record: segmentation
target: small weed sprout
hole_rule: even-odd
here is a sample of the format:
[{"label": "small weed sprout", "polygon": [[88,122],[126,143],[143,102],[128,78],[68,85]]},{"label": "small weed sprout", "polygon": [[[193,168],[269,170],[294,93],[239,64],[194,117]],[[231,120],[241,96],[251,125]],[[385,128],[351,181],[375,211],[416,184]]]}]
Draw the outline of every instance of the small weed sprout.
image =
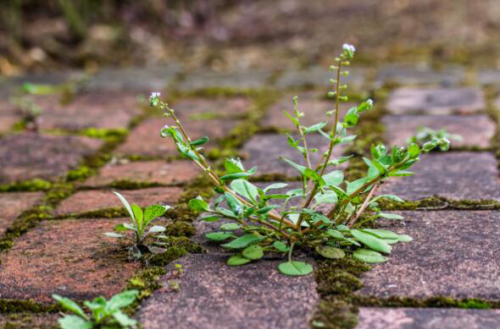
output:
[{"label": "small weed sprout", "polygon": [[437,131],[427,127],[419,127],[416,133],[413,137],[408,140],[408,144],[413,143],[420,145],[422,145],[426,143],[430,143],[439,147],[441,151],[447,151],[449,148],[451,139],[458,142],[462,141],[462,136],[455,134],[450,134],[444,129],[437,130]]},{"label": "small weed sprout", "polygon": [[130,204],[123,195],[117,192],[113,192],[121,201],[128,213],[131,221],[128,223],[123,223],[118,225],[114,228],[115,232],[110,232],[104,233],[106,236],[120,239],[129,238],[131,237],[123,234],[126,231],[131,231],[134,233],[132,238],[133,242],[133,246],[129,249],[134,258],[140,259],[145,251],[153,253],[165,252],[165,249],[146,244],[147,238],[153,235],[164,232],[166,229],[164,226],[154,225],[147,230],[150,223],[155,219],[164,215],[166,211],[171,208],[169,206],[155,205],[147,206],[144,211],[141,207],[134,203]]},{"label": "small weed sprout", "polygon": [[138,294],[138,290],[129,290],[116,295],[107,301],[104,297],[98,297],[91,301],[85,301],[84,305],[90,312],[90,314],[84,311],[84,309],[71,299],[56,295],[52,296],[61,306],[74,314],[66,315],[58,320],[62,329],[81,329],[104,328],[114,329],[125,328],[135,328],[137,324],[136,320],[132,319],[120,310],[130,305],[136,300]]},{"label": "small weed sprout", "polygon": [[24,97],[15,98],[12,102],[19,107],[22,113],[22,119],[26,126],[26,130],[38,133],[40,130],[40,123],[41,109],[34,101],[30,96],[22,96]]},{"label": "small weed sprout", "polygon": [[[223,243],[222,247],[235,252],[226,262],[233,266],[243,265],[260,259],[266,254],[281,254],[288,259],[277,268],[285,275],[297,276],[310,274],[313,270],[310,264],[292,259],[295,246],[311,250],[326,258],[339,259],[350,253],[354,258],[370,263],[384,262],[394,243],[412,241],[411,237],[387,230],[362,228],[362,223],[368,217],[374,218],[381,217],[392,220],[403,219],[400,215],[381,212],[377,204],[379,199],[388,199],[398,202],[404,201],[394,195],[377,195],[377,190],[381,183],[393,177],[411,176],[410,167],[417,163],[422,152],[429,152],[439,146],[443,150],[448,149],[449,139],[439,135],[420,146],[413,142],[405,147],[394,147],[390,150],[383,144],[371,146],[371,158],[363,158],[368,168],[365,177],[351,181],[345,180],[343,171],[338,169],[339,165],[349,160],[349,157],[332,158],[333,150],[338,145],[352,142],[357,137],[347,132],[356,126],[362,114],[372,109],[374,103],[369,99],[348,110],[342,120],[339,114],[339,104],[349,98],[341,93],[348,87],[340,81],[350,73],[346,70],[354,56],[355,48],[345,44],[342,52],[331,69],[334,74],[332,91],[327,94],[334,99],[334,110],[326,113],[325,121],[306,127],[301,124],[301,119],[305,114],[300,111],[297,97],[293,99],[294,111],[285,115],[295,124],[299,138],[287,135],[289,145],[302,155],[304,166],[285,158],[280,158],[300,173],[303,187],[285,192],[275,192],[288,186],[284,183],[275,183],[261,189],[247,180],[256,172],[256,167],[246,170],[239,159],[226,159],[224,163],[226,174],[221,176],[212,168],[202,153],[203,145],[208,141],[208,137],[192,140],[176,115],[174,110],[161,100],[159,92],[151,94],[150,104],[165,112],[165,116],[173,119],[174,125],[164,127],[160,133],[161,137],[169,137],[174,141],[180,154],[196,163],[211,179],[219,196],[212,205],[200,197],[190,200],[191,210],[206,214],[201,220],[213,222],[223,218],[231,221],[220,226],[220,231],[206,234],[207,239]],[[312,134],[319,134],[329,141],[326,150],[310,149],[307,136]],[[321,152],[322,156],[318,163],[312,163],[311,152]],[[290,206],[292,199],[298,199],[300,206]],[[328,210],[323,212],[318,209],[324,209],[326,204]]]}]

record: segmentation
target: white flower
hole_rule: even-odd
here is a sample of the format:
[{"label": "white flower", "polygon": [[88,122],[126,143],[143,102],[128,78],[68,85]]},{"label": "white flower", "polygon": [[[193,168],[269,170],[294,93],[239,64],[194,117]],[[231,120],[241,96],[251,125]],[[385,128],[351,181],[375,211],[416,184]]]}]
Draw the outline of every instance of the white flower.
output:
[{"label": "white flower", "polygon": [[152,92],[150,96],[150,99],[158,98],[161,97],[161,93],[159,92]]},{"label": "white flower", "polygon": [[354,46],[349,44],[343,44],[343,50],[345,51],[354,53],[356,50]]}]

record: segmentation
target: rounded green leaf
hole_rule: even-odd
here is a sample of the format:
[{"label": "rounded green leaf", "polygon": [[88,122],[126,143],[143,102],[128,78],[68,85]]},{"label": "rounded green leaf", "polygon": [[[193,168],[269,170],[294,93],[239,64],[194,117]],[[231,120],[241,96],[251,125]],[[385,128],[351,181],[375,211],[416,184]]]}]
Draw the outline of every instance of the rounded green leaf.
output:
[{"label": "rounded green leaf", "polygon": [[388,254],[390,253],[392,249],[390,245],[381,239],[378,238],[373,235],[357,230],[351,230],[351,234],[352,234],[354,238],[371,249],[380,252]]},{"label": "rounded green leaf", "polygon": [[358,249],[353,253],[353,257],[359,260],[363,261],[367,263],[381,263],[387,261],[387,258],[375,251],[366,249]]},{"label": "rounded green leaf", "polygon": [[263,248],[258,245],[253,245],[246,248],[242,251],[243,256],[251,260],[255,260],[259,259],[263,257],[264,253]]},{"label": "rounded green leaf", "polygon": [[[228,248],[231,249],[242,249],[247,247],[248,246],[261,241],[264,239],[262,236],[260,236],[252,234],[246,234],[228,243],[222,245],[222,247]],[[230,233],[225,233],[228,234],[232,234]]]},{"label": "rounded green leaf", "polygon": [[246,264],[250,262],[251,262],[251,260],[247,258],[246,258],[239,254],[235,254],[228,259],[227,264],[231,266],[238,266]]},{"label": "rounded green leaf", "polygon": [[284,242],[280,241],[276,241],[273,243],[273,247],[279,251],[282,252],[287,252],[289,251],[289,247]]},{"label": "rounded green leaf", "polygon": [[401,242],[409,242],[413,241],[413,238],[411,236],[407,235],[399,235],[398,237],[398,241]]},{"label": "rounded green leaf", "polygon": [[332,259],[340,259],[345,257],[345,252],[341,249],[330,246],[317,246],[316,248],[316,252],[325,258]]},{"label": "rounded green leaf", "polygon": [[229,232],[212,232],[210,233],[205,234],[205,235],[206,238],[213,241],[224,241],[233,236],[233,234]]},{"label": "rounded green leaf", "polygon": [[304,262],[296,261],[288,261],[290,262],[281,263],[278,268],[281,273],[290,276],[302,276],[310,274],[313,270],[312,266],[311,265]]},{"label": "rounded green leaf", "polygon": [[229,231],[237,230],[241,228],[241,225],[240,225],[236,223],[228,223],[221,225],[220,229],[222,230]]}]

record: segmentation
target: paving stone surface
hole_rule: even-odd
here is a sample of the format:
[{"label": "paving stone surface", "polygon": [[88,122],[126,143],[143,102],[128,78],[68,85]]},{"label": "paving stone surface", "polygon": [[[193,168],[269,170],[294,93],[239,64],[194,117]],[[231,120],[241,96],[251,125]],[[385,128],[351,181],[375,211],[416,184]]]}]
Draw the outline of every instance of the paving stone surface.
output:
[{"label": "paving stone surface", "polygon": [[5,231],[19,215],[23,212],[34,206],[39,203],[42,199],[44,194],[40,192],[27,192],[25,193],[0,193],[0,207],[1,211],[0,216],[0,236],[4,234]]},{"label": "paving stone surface", "polygon": [[491,140],[495,133],[496,125],[485,115],[480,115],[460,116],[452,115],[437,116],[427,115],[413,116],[404,115],[400,116],[387,116],[383,118],[383,122],[386,127],[385,137],[387,142],[391,146],[395,145],[402,146],[406,145],[408,140],[417,132],[419,128],[425,127],[437,131],[443,129],[448,133],[462,136],[461,140],[452,140],[451,147],[471,147],[488,148]]},{"label": "paving stone surface", "polygon": [[[266,329],[286,328],[294,329],[309,328],[309,322],[318,298],[313,276],[295,277],[285,277],[276,270],[280,261],[265,260],[237,267],[232,267],[225,264],[227,257],[220,255],[198,254],[187,256],[176,262],[182,264],[184,271],[179,277],[164,276],[160,281],[166,285],[154,293],[142,306],[138,313],[137,317],[146,329],[175,328],[181,329],[210,328],[241,329],[245,328]],[[181,289],[176,292],[169,288],[168,281],[173,279],[179,283]]]},{"label": "paving stone surface", "polygon": [[[243,149],[243,154],[245,159],[244,164],[247,169],[258,166],[256,176],[261,175],[272,175],[288,177],[300,177],[298,171],[283,161],[278,158],[282,156],[298,164],[305,165],[305,161],[300,153],[288,145],[286,136],[278,134],[262,134],[253,136]],[[316,148],[321,151],[311,154],[311,161],[313,165],[317,164],[322,155],[322,150],[328,149],[329,141],[320,135],[308,135],[308,148]],[[334,149],[332,159],[341,155],[345,148],[338,146]]]},{"label": "paving stone surface", "polygon": [[391,222],[382,224],[382,228],[388,228],[397,232],[407,234],[413,237],[412,243],[394,245],[389,260],[385,263],[376,265],[371,271],[366,272],[363,276],[364,287],[357,292],[361,295],[381,297],[400,296],[419,298],[442,296],[457,298],[482,298],[492,300],[500,300],[500,265],[498,235],[500,228],[500,211],[408,211],[399,213],[406,218],[401,222]]},{"label": "paving stone surface", "polygon": [[500,310],[447,309],[430,308],[361,308],[359,314],[359,324],[355,329],[495,329],[500,327]]},{"label": "paving stone surface", "polygon": [[162,66],[158,66],[141,68],[137,67],[127,68],[117,68],[119,69],[110,68],[104,69],[97,72],[90,78],[87,88],[94,91],[116,91],[139,92],[148,93],[162,90],[172,83],[181,70],[179,64],[171,63]]},{"label": "paving stone surface", "polygon": [[46,314],[20,313],[12,313],[10,314],[0,314],[0,327],[5,328],[28,329],[51,329],[55,328],[58,324],[58,319],[61,315],[56,313]]},{"label": "paving stone surface", "polygon": [[[193,140],[201,137],[208,136],[210,140],[204,147],[208,148],[216,146],[216,141],[229,134],[239,122],[235,119],[230,117],[244,114],[249,103],[246,99],[236,99],[233,101],[223,101],[189,100],[178,103],[174,108],[187,132]],[[137,126],[127,138],[126,142],[119,147],[116,153],[120,155],[138,155],[154,157],[165,157],[179,155],[174,142],[169,138],[161,138],[159,134],[162,127],[175,124],[172,118],[158,117],[154,117],[146,120]]]},{"label": "paving stone surface", "polygon": [[52,302],[51,295],[55,293],[71,298],[84,299],[90,299],[102,295],[108,298],[126,288],[127,281],[140,266],[140,264],[127,261],[127,251],[123,251],[116,240],[103,236],[104,232],[112,231],[113,227],[119,223],[123,222],[123,219],[108,220],[103,218],[93,220],[80,220],[46,221],[16,240],[14,247],[2,256],[2,262],[0,266],[0,298],[31,299],[37,302],[48,303]]},{"label": "paving stone surface", "polygon": [[483,93],[479,89],[467,88],[441,89],[437,88],[400,88],[395,90],[390,94],[387,106],[388,111],[395,115],[410,114],[426,114],[437,115],[460,114],[472,114],[484,110],[486,106]]},{"label": "paving stone surface", "polygon": [[25,133],[14,135],[0,139],[0,183],[8,183],[36,178],[42,178],[48,180],[55,180],[69,170],[74,168],[82,161],[84,157],[92,155],[103,145],[102,141],[79,136],[53,136]]},{"label": "paving stone surface", "polygon": [[14,105],[12,105],[9,101],[0,99],[0,134],[5,133],[11,131],[16,123],[21,121],[22,117],[21,112],[16,109]]},{"label": "paving stone surface", "polygon": [[230,72],[218,72],[203,70],[195,71],[191,73],[181,82],[177,86],[178,89],[185,92],[189,92],[211,88],[247,89],[259,89],[264,87],[271,76],[271,72],[259,70],[249,70]]},{"label": "paving stone surface", "polygon": [[448,86],[456,86],[465,81],[465,73],[463,69],[458,67],[451,67],[435,70],[427,66],[414,66],[392,65],[390,66],[382,67],[379,71],[376,80],[377,84],[394,83],[405,85],[439,85],[447,87]]},{"label": "paving stone surface", "polygon": [[[298,97],[298,109],[306,115],[301,118],[302,126],[309,126],[329,119],[332,123],[334,118],[329,118],[326,116],[326,112],[333,110],[336,104],[331,100],[322,99],[321,96],[324,96],[320,93],[302,93],[297,95]],[[294,94],[288,94],[268,109],[265,117],[262,123],[261,128],[266,129],[275,128],[289,130],[296,130],[295,126],[291,120],[285,116],[284,112],[293,113],[293,100]],[[355,105],[354,103],[341,103],[339,113],[341,119],[349,108]]]},{"label": "paving stone surface", "polygon": [[195,177],[200,173],[198,168],[192,161],[175,161],[168,163],[164,161],[139,161],[122,164],[110,164],[103,167],[97,175],[88,179],[83,185],[90,187],[102,187],[111,185],[118,182],[155,183],[167,185],[172,185],[186,183]]},{"label": "paving stone surface", "polygon": [[396,178],[386,182],[379,190],[379,194],[395,194],[406,200],[418,200],[436,195],[459,200],[500,200],[500,187],[498,178],[497,161],[492,154],[484,152],[453,152],[451,153],[439,153],[425,154],[421,156],[421,161],[411,168],[415,175],[408,177]]},{"label": "paving stone surface", "polygon": [[490,69],[483,69],[485,70],[480,70],[477,75],[477,82],[482,85],[500,85],[500,70]]},{"label": "paving stone surface", "polygon": [[[316,66],[300,70],[296,69],[285,70],[277,81],[276,84],[278,88],[299,88],[328,87],[332,85],[328,82],[335,77],[328,67],[319,67]],[[350,72],[349,77],[341,77],[341,82],[347,84],[352,89],[358,90],[366,82],[366,69],[363,68],[349,67],[348,71]]]},{"label": "paving stone surface", "polygon": [[[81,213],[112,208],[117,207],[122,208],[122,203],[113,195],[111,190],[100,190],[96,191],[93,190],[89,191],[81,191],[64,200],[58,207],[55,212],[55,216],[61,216]],[[172,205],[176,203],[183,190],[178,187],[150,188],[136,190],[127,190],[119,191],[130,203],[134,203],[144,207],[154,204],[163,204]]]},{"label": "paving stone surface", "polygon": [[110,129],[127,128],[133,118],[141,113],[140,106],[135,95],[128,93],[92,93],[78,96],[68,105],[62,105],[55,101],[53,97],[46,98],[37,104],[41,107],[40,126],[43,129],[61,129],[73,131],[89,128],[103,128]]}]

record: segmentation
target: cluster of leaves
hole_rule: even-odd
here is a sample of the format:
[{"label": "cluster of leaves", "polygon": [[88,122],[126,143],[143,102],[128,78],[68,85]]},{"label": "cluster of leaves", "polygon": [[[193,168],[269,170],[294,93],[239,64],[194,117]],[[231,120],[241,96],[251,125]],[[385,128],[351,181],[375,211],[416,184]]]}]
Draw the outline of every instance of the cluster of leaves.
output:
[{"label": "cluster of leaves", "polygon": [[432,148],[439,147],[443,151],[447,151],[449,148],[451,140],[459,141],[463,140],[461,136],[456,134],[450,134],[444,129],[437,130],[437,131],[427,127],[419,127],[416,133],[413,137],[409,139],[408,143],[415,143],[421,145],[425,148]]},{"label": "cluster of leaves", "polygon": [[[161,245],[161,242],[158,241],[148,244],[147,239],[152,236],[156,236],[158,239],[163,237],[156,235],[163,232],[167,229],[163,226],[157,225],[148,228],[152,221],[159,217],[163,216],[170,207],[168,206],[156,205],[147,206],[144,210],[141,207],[134,203],[130,204],[123,195],[117,192],[113,193],[118,197],[129,214],[130,222],[119,224],[114,228],[115,232],[108,232],[104,233],[106,236],[121,239],[131,239],[133,242],[130,251],[132,257],[138,259],[142,257],[144,252],[147,251],[153,253],[160,253],[166,250],[156,245]],[[133,236],[123,234],[127,231],[133,232]]]},{"label": "cluster of leaves", "polygon": [[[344,45],[343,51],[331,68],[335,75],[331,82],[334,87],[329,96],[335,100],[335,109],[324,114],[327,120],[308,127],[301,125],[301,118],[305,115],[299,110],[298,99],[294,97],[294,112],[286,114],[296,127],[299,137],[287,136],[289,145],[300,153],[303,165],[286,158],[280,158],[301,175],[301,187],[286,191],[287,184],[279,183],[260,188],[247,180],[256,172],[256,167],[246,170],[239,159],[227,159],[224,163],[226,174],[220,177],[210,166],[203,155],[203,145],[209,140],[205,137],[192,141],[177,117],[174,110],[161,100],[158,92],[151,95],[149,104],[165,111],[165,115],[173,120],[174,124],[163,128],[159,135],[173,139],[180,154],[194,161],[212,180],[219,196],[212,205],[200,197],[190,201],[191,209],[206,214],[200,219],[206,221],[226,220],[218,232],[207,233],[206,237],[212,241],[223,242],[222,247],[235,252],[228,260],[228,265],[242,265],[262,258],[266,254],[288,254],[288,260],[279,265],[279,270],[285,275],[307,275],[313,270],[310,264],[292,260],[293,247],[300,246],[315,251],[325,258],[343,258],[348,252],[356,258],[370,263],[383,262],[391,251],[391,244],[411,241],[411,237],[386,230],[361,229],[359,221],[363,216],[382,217],[395,220],[402,219],[401,215],[381,212],[376,201],[385,198],[403,202],[396,195],[376,195],[377,187],[388,178],[413,175],[409,170],[418,161],[421,153],[430,151],[437,147],[447,149],[448,139],[438,137],[421,145],[412,142],[405,147],[395,147],[389,150],[385,145],[372,145],[370,158],[363,158],[368,168],[365,177],[352,181],[345,180],[343,171],[338,169],[339,165],[349,160],[349,156],[333,158],[333,149],[339,145],[352,142],[357,136],[348,134],[348,130],[356,127],[362,113],[372,110],[373,102],[369,100],[349,109],[342,120],[339,115],[339,103],[349,99],[340,92],[347,87],[340,80],[349,73],[343,68],[349,66],[355,51],[354,46]],[[307,147],[310,134],[319,134],[328,140],[328,148],[322,151],[318,164],[312,164],[311,154],[321,151]]]},{"label": "cluster of leaves", "polygon": [[129,290],[116,295],[107,301],[104,297],[98,297],[91,301],[85,301],[84,306],[89,310],[89,314],[84,311],[77,303],[70,299],[57,295],[52,296],[65,309],[74,314],[66,315],[58,320],[62,329],[85,329],[100,328],[115,329],[136,327],[137,321],[131,318],[121,311],[122,309],[132,304],[136,299],[138,294],[138,290]]}]

